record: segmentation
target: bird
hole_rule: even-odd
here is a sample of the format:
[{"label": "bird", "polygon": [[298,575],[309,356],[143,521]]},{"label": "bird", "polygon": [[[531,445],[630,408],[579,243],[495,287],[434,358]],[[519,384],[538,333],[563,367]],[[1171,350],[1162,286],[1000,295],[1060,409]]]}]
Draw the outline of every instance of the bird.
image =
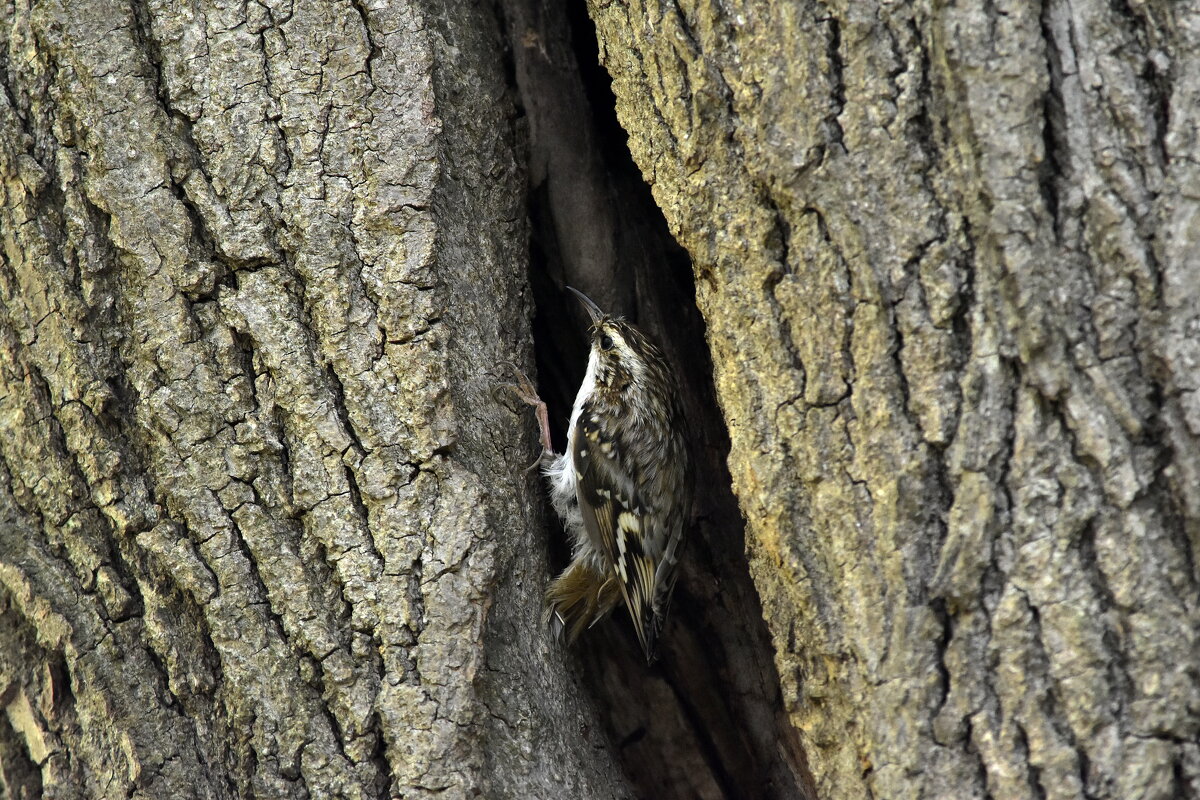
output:
[{"label": "bird", "polygon": [[527,378],[518,372],[517,395],[537,409],[543,451],[538,461],[549,484],[550,500],[572,540],[572,561],[547,587],[545,618],[555,636],[571,642],[623,602],[648,665],[653,663],[678,574],[678,562],[689,521],[693,474],[677,375],[659,348],[644,333],[622,317],[603,312],[588,296],[570,286],[591,318],[588,364],[571,412],[565,453],[553,452],[546,407]]}]

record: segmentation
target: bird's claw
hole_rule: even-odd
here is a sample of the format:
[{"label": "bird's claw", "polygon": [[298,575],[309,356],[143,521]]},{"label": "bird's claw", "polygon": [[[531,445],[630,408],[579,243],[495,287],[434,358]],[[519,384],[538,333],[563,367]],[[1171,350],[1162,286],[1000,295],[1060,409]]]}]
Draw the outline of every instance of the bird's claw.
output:
[{"label": "bird's claw", "polygon": [[535,415],[539,424],[541,440],[543,451],[538,457],[525,471],[531,471],[540,465],[547,454],[553,454],[553,450],[548,419],[548,413],[546,405],[538,395],[536,389],[528,378],[518,367],[510,364],[517,378],[517,384],[506,384],[507,388],[515,394],[519,399],[535,408]]}]

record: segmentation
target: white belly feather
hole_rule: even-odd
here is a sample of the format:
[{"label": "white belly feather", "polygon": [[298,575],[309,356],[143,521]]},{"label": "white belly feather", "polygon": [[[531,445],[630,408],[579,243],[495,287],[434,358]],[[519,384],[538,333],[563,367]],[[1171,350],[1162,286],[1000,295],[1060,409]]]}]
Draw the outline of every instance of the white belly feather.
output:
[{"label": "white belly feather", "polygon": [[564,453],[556,456],[548,463],[543,466],[543,473],[549,480],[552,505],[572,539],[574,558],[584,557],[592,568],[601,574],[605,572],[602,556],[592,544],[585,530],[577,494],[579,476],[573,461],[574,447],[577,425],[583,406],[595,390],[598,358],[594,349],[590,355],[586,373],[575,400],[569,424],[566,449]]}]

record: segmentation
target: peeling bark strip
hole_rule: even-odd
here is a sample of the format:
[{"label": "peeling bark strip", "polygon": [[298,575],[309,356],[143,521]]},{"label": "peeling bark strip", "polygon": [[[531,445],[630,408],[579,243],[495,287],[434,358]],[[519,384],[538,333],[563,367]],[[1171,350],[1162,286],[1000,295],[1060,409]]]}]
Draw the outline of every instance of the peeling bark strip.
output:
[{"label": "peeling bark strip", "polygon": [[1200,539],[1200,225],[1200,45],[1197,2],[992,2],[892,4],[603,2],[589,2],[632,151],[679,241],[691,251],[731,442],[730,470],[748,525],[748,546],[792,720],[802,730],[822,798],[1165,798],[1200,795],[1200,699],[1196,547]]},{"label": "peeling bark strip", "polygon": [[533,448],[519,416],[493,398],[497,364],[528,361],[523,173],[516,159],[496,21],[468,2],[115,3],[16,0],[5,4],[0,57],[0,173],[5,178],[0,234],[0,708],[0,792],[16,797],[285,798],[626,796],[606,750],[578,747],[578,720],[590,717],[536,622],[547,571],[522,465]]}]

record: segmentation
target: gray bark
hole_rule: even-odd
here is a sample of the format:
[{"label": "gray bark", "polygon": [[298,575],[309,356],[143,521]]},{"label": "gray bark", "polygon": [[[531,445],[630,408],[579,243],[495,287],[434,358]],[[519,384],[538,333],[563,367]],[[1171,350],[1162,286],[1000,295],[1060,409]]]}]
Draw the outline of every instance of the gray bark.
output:
[{"label": "gray bark", "polygon": [[692,258],[732,449],[728,463],[747,522],[747,545],[791,719],[800,730],[823,798],[1166,798],[1200,795],[1197,546],[1200,535],[1200,186],[1200,7],[1192,2],[751,3],[589,2],[632,152],[675,234]]},{"label": "gray bark", "polygon": [[[685,310],[693,286],[596,110],[596,77],[580,76],[562,3],[510,0],[497,10],[458,2],[116,5],[61,1],[4,5],[0,111],[0,714],[0,797],[790,797],[808,794],[805,749],[822,797],[1200,797],[1196,544],[1200,538],[1200,97],[1196,3],[734,4],[590,3],[632,154],[691,263],[702,320]],[[530,372],[526,144],[543,392],[563,412],[582,368],[580,326],[553,289],[576,284],[653,332],[681,370],[702,473],[699,512],[660,666],[646,670],[615,619],[568,654],[548,642],[537,618],[549,568],[528,413],[501,390],[513,361]],[[724,472],[726,452],[749,553]]]},{"label": "gray bark", "polygon": [[0,795],[11,797],[624,797],[630,794],[608,748],[581,741],[579,725],[595,713],[537,622],[548,565],[534,478],[522,472],[535,450],[525,410],[495,391],[509,376],[506,361],[530,366],[524,193],[497,19],[467,2],[114,3],[12,1],[4,6],[0,109],[0,239],[0,708]]}]

